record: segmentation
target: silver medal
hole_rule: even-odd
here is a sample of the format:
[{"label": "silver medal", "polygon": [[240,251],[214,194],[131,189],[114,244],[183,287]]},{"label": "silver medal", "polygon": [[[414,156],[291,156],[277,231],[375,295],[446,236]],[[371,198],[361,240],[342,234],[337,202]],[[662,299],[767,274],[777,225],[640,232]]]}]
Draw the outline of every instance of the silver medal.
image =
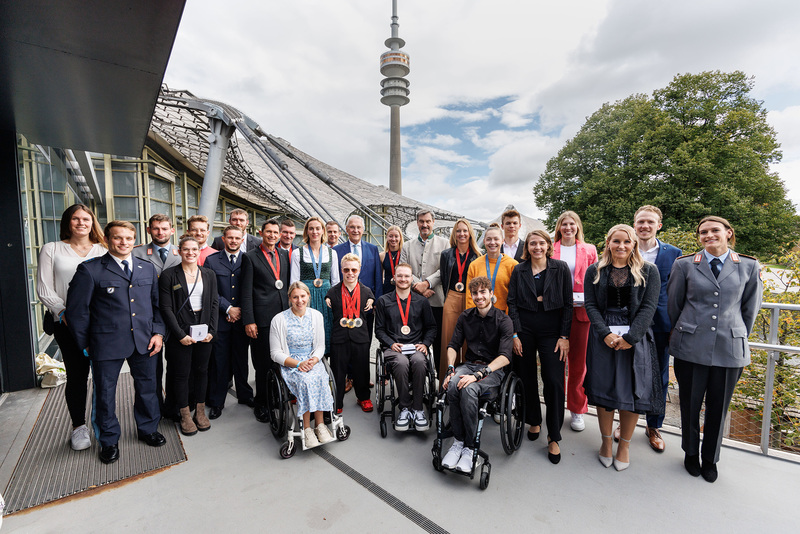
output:
[{"label": "silver medal", "polygon": [[284,285],[282,281],[283,280],[276,280],[274,284],[277,289],[282,289]]}]

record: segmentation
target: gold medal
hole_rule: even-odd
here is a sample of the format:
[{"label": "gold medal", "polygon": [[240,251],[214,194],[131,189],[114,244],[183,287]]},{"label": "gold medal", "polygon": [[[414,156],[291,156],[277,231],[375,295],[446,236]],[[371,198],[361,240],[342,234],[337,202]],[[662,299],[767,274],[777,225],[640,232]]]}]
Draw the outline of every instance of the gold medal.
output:
[{"label": "gold medal", "polygon": [[318,278],[313,281],[313,285],[318,288],[323,286],[323,280],[319,278]]},{"label": "gold medal", "polygon": [[354,328],[354,323],[356,322],[352,319],[348,319],[347,322],[347,327],[351,329]]},{"label": "gold medal", "polygon": [[410,334],[411,330],[411,329],[409,326],[405,325],[403,326],[402,326],[400,330],[402,334],[406,335]]}]

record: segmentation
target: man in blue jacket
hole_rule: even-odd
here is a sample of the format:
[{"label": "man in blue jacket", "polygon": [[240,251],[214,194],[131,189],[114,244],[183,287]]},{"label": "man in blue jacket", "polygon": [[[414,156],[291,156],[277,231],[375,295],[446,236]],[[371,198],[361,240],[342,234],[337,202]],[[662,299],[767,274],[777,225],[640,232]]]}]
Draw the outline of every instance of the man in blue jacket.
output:
[{"label": "man in blue jacket", "polygon": [[[339,258],[343,258],[347,253],[353,253],[361,259],[361,272],[358,281],[370,288],[376,300],[382,295],[382,288],[381,266],[378,247],[362,239],[365,226],[363,218],[357,215],[351,215],[347,220],[345,229],[349,239],[345,242],[334,247]],[[366,317],[368,330],[371,336],[373,329],[374,315],[370,312]],[[339,272],[341,277],[341,265],[337,265]]]},{"label": "man in blue jacket", "polygon": [[[669,376],[669,333],[671,329],[671,324],[667,311],[667,294],[666,289],[670,272],[675,260],[683,254],[680,249],[657,239],[656,234],[662,226],[662,212],[657,206],[646,205],[639,208],[635,213],[633,226],[636,233],[640,252],[645,260],[656,265],[660,274],[661,284],[658,306],[653,321],[652,329],[655,340],[656,351],[659,359],[662,376],[662,388],[665,401],[668,392]],[[646,414],[647,423],[646,432],[651,448],[657,452],[663,452],[665,447],[660,431],[663,424],[664,414]],[[616,441],[619,435],[619,426],[614,433]]]},{"label": "man in blue jacket", "polygon": [[136,228],[127,221],[112,221],[105,226],[105,235],[109,250],[104,256],[80,264],[70,284],[64,317],[79,347],[84,347],[92,361],[92,372],[96,397],[95,417],[96,431],[101,447],[100,460],[108,465],[119,459],[120,426],[116,414],[115,398],[117,382],[123,363],[127,360],[135,386],[134,413],[139,439],[151,446],[163,446],[167,440],[157,430],[160,414],[157,393],[155,356],[161,349],[165,328],[158,309],[158,278],[155,267],[150,262],[134,257],[132,252],[136,239]]}]

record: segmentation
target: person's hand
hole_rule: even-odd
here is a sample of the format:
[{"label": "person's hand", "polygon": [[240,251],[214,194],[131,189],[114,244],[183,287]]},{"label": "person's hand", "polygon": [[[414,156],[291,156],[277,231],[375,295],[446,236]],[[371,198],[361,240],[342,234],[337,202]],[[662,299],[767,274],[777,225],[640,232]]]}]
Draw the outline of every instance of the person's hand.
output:
[{"label": "person's hand", "polygon": [[206,343],[210,342],[213,338],[213,335],[209,333],[204,339],[203,342]]},{"label": "person's hand", "polygon": [[422,293],[426,298],[430,298],[434,293],[435,292],[431,289],[427,289]]},{"label": "person's hand", "polygon": [[521,357],[523,356],[523,351],[521,342],[518,337],[514,337],[516,338],[513,338],[513,353]]},{"label": "person's hand", "polygon": [[413,285],[413,290],[418,293],[424,295],[424,292],[429,289],[429,284],[425,281],[420,281]]},{"label": "person's hand", "polygon": [[241,319],[241,308],[239,307],[231,307],[229,312],[228,313],[228,318],[230,322],[235,322]]},{"label": "person's hand", "polygon": [[60,322],[65,326],[67,326],[67,321],[64,315],[62,315],[60,319]]},{"label": "person's hand", "polygon": [[332,308],[332,304],[330,298],[326,298],[325,301],[326,304],[328,308]]},{"label": "person's hand", "polygon": [[374,301],[373,299],[368,299],[366,302],[364,309],[364,311],[368,311],[372,310],[373,305]]},{"label": "person's hand", "polygon": [[427,355],[428,351],[428,347],[427,347],[423,344],[415,344],[415,346],[416,350],[426,355]]},{"label": "person's hand", "polygon": [[626,350],[632,348],[632,344],[631,346],[624,338],[621,337],[620,336],[616,345],[616,350]]},{"label": "person's hand", "polygon": [[189,346],[195,343],[194,339],[190,336],[187,335],[180,340],[180,343],[185,346]]},{"label": "person's hand", "polygon": [[617,335],[613,333],[609,333],[604,339],[604,341],[608,347],[609,347],[615,350],[619,339],[622,339]]},{"label": "person's hand", "polygon": [[163,338],[160,334],[156,334],[151,337],[148,347],[148,349],[152,349],[149,355],[152,356],[156,354],[161,350],[163,342]]},{"label": "person's hand", "polygon": [[476,377],[472,374],[466,374],[462,375],[457,385],[458,389],[461,389],[477,381]]},{"label": "person's hand", "polygon": [[559,361],[565,361],[569,352],[569,340],[561,338],[557,342],[554,352],[560,352],[559,357]]},{"label": "person's hand", "polygon": [[319,360],[315,357],[310,358],[310,359],[302,361],[299,366],[298,369],[303,372],[310,372]]},{"label": "person's hand", "polygon": [[402,344],[400,343],[393,343],[390,348],[392,351],[400,353],[402,352]]},{"label": "person's hand", "polygon": [[257,339],[258,333],[258,329],[256,323],[252,323],[250,324],[245,325],[245,331],[247,336],[253,339]]}]

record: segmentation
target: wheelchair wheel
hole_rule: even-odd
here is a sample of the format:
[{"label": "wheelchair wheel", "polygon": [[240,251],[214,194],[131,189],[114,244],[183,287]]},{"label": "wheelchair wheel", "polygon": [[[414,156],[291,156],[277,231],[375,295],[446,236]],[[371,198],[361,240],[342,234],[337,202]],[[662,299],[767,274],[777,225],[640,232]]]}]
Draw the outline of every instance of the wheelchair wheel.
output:
[{"label": "wheelchair wheel", "polygon": [[376,352],[375,369],[375,384],[376,408],[379,413],[383,412],[384,408],[385,390],[385,378],[386,372],[380,348],[378,348]]},{"label": "wheelchair wheel", "polygon": [[292,442],[292,446],[287,442],[282,445],[280,449],[280,454],[281,458],[286,459],[291,458],[296,453],[297,448]]},{"label": "wheelchair wheel", "polygon": [[491,468],[485,464],[482,469],[479,481],[479,486],[481,490],[485,490],[488,486],[490,477]]},{"label": "wheelchair wheel", "polygon": [[525,406],[524,387],[520,379],[512,371],[504,382],[502,390],[500,401],[501,439],[503,448],[506,454],[510,455],[521,446],[523,434],[525,417]]},{"label": "wheelchair wheel", "polygon": [[348,439],[350,435],[351,431],[350,427],[346,425],[344,425],[337,430],[336,436],[339,441],[344,441]]},{"label": "wheelchair wheel", "polygon": [[388,434],[387,424],[385,418],[381,415],[380,422],[380,430],[381,436],[382,438],[386,438]]},{"label": "wheelchair wheel", "polygon": [[336,401],[337,395],[336,382],[335,384],[334,374],[330,365],[328,358],[322,357],[322,363],[323,363],[329,378],[329,384],[334,402]]},{"label": "wheelchair wheel", "polygon": [[269,369],[267,377],[267,407],[270,412],[270,428],[272,433],[276,438],[280,439],[286,436],[289,413],[288,401],[289,397],[288,390],[284,381],[278,375],[279,370]]},{"label": "wheelchair wheel", "polygon": [[423,397],[424,406],[427,406],[429,420],[433,420],[434,414],[434,405],[437,399],[436,376],[433,366],[432,356],[429,354],[427,362],[427,367],[425,383],[424,385],[425,389]]}]

